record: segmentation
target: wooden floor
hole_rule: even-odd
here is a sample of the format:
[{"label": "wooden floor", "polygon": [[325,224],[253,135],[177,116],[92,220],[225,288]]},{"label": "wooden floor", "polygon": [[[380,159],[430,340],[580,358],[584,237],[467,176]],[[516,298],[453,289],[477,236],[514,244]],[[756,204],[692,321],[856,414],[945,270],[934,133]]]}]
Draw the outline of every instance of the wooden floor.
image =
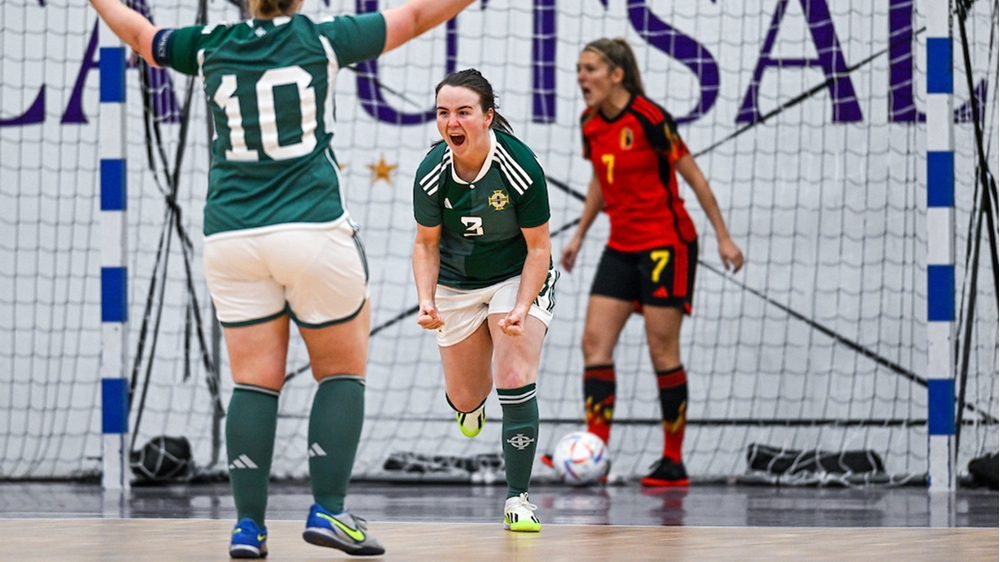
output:
[{"label": "wooden floor", "polygon": [[[495,561],[584,562],[663,560],[673,562],[710,560],[763,561],[847,561],[966,562],[998,560],[1000,534],[996,528],[759,528],[546,525],[539,534],[510,533],[497,524],[372,523],[369,530],[386,545],[387,554],[375,560],[415,562],[491,562]],[[182,519],[60,519],[0,519],[0,560],[5,562],[228,561],[227,547],[231,521]],[[301,540],[302,521],[269,521],[269,562],[300,562],[353,559],[343,553],[310,545]]]},{"label": "wooden floor", "polygon": [[[591,488],[578,488],[544,484],[532,485],[531,499],[543,524],[675,527],[739,527],[868,528],[955,527],[1000,528],[1000,498],[995,490],[961,489],[952,494],[932,494],[924,487],[864,488],[744,486],[738,485],[693,485],[689,488],[646,489],[634,484]],[[42,482],[0,482],[0,519],[64,518],[159,519],[214,519],[236,523],[237,513],[228,482],[134,487],[129,494],[104,493],[98,483]],[[353,482],[345,506],[373,523],[398,523],[491,524],[501,521],[507,486],[411,483]],[[308,481],[271,482],[266,521],[303,521],[314,498]]]},{"label": "wooden floor", "polygon": [[[544,526],[541,534],[517,534],[502,530],[499,513],[506,495],[506,486],[416,484],[353,482],[347,507],[369,521],[370,531],[386,545],[388,554],[375,560],[411,562],[520,562],[657,561],[674,562],[712,560],[747,562],[873,561],[878,562],[998,561],[1000,553],[1000,497],[992,490],[959,490],[952,494],[934,494],[917,487],[859,489],[704,485],[681,489],[648,490],[635,485],[577,489],[554,485],[533,485],[531,495]],[[95,483],[0,483],[0,562],[228,561],[228,537],[237,515],[228,483],[188,484],[134,488],[128,493],[105,492]],[[271,485],[267,514],[271,562],[351,560],[339,551],[309,545],[301,539],[305,514],[313,499],[308,482],[276,482]]]}]

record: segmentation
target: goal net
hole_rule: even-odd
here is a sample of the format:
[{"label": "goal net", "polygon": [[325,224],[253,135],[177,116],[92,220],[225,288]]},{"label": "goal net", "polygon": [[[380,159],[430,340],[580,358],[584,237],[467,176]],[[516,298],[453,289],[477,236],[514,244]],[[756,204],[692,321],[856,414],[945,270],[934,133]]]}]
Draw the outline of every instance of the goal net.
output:
[{"label": "goal net", "polygon": [[[680,188],[700,233],[701,252],[693,314],[683,322],[682,353],[690,387],[684,459],[693,480],[746,478],[755,452],[862,451],[880,458],[887,483],[922,481],[928,469],[925,52],[925,12],[913,0],[631,1],[482,0],[451,22],[373,62],[342,70],[338,78],[335,149],[341,162],[349,212],[360,223],[370,265],[373,315],[364,430],[355,468],[357,478],[474,478],[500,454],[500,408],[495,396],[488,398],[486,430],[473,441],[460,436],[446,401],[435,338],[415,323],[416,294],[409,264],[414,233],[410,188],[416,167],[436,137],[432,89],[449,70],[478,67],[499,94],[500,111],[537,155],[548,176],[554,254],[574,232],[591,172],[582,154],[578,119],[584,107],[574,68],[583,44],[600,37],[627,37],[637,55],[648,95],[679,119],[680,131],[712,186],[732,235],[748,262],[736,276],[723,270],[713,231],[687,185]],[[81,478],[101,471],[99,147],[96,13],[85,4],[63,0],[5,0],[2,5],[0,168],[0,479]],[[200,80],[135,64],[127,73],[130,426],[135,449],[159,434],[188,438],[199,474],[225,473],[224,410],[233,386],[204,281],[201,231],[211,134]],[[956,323],[954,327],[960,473],[972,459],[997,450],[998,373],[997,228],[997,4],[979,0],[954,22]],[[583,428],[581,337],[591,279],[609,231],[603,215],[590,230],[573,273],[562,275],[539,372],[540,453],[565,434]],[[615,352],[618,392],[611,446],[614,472],[628,479],[643,474],[662,452],[659,402],[640,315],[627,323]],[[298,478],[307,474],[307,416],[315,387],[302,341],[293,336],[286,385],[281,395],[273,475]],[[162,27],[240,20],[236,4],[134,0],[132,5]],[[314,17],[386,8],[395,2],[309,0],[303,12]],[[966,30],[969,65],[964,61],[959,25]]]}]

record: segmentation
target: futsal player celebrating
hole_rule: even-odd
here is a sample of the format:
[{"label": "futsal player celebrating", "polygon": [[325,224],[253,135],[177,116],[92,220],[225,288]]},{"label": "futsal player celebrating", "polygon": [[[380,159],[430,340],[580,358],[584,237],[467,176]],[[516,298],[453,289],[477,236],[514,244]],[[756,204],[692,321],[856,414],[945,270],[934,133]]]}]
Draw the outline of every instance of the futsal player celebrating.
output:
[{"label": "futsal player celebrating", "polygon": [[308,428],[309,466],[314,500],[303,537],[308,542],[358,555],[382,554],[385,548],[368,533],[365,523],[343,508],[364,416],[365,373],[370,322],[366,262],[354,225],[343,207],[332,141],[334,79],[340,68],[375,57],[453,17],[472,0],[414,0],[385,12],[341,17],[318,23],[298,13],[303,0],[248,0],[251,19],[242,23],[161,29],[116,0],[90,0],[113,31],[151,64],[202,76],[216,127],[204,220],[206,278],[224,332],[235,386],[227,412],[226,434],[230,479],[238,517],[228,554],[238,558],[263,558],[268,554],[265,515],[279,394],[283,386],[291,318],[295,320],[307,347],[314,377],[318,382]]},{"label": "futsal player celebrating", "polygon": [[686,486],[689,481],[681,456],[688,396],[687,377],[680,355],[680,329],[685,313],[690,315],[698,253],[697,234],[678,191],[677,172],[688,182],[715,231],[722,263],[735,272],[743,266],[744,256],[731,238],[709,185],[678,133],[672,115],[645,96],[635,56],[625,39],[598,39],[585,46],[578,59],[577,78],[587,107],[581,118],[585,157],[592,163],[593,173],[578,229],[562,251],[561,263],[568,273],[572,270],[587,231],[602,208],[609,216],[611,231],[591,288],[583,337],[585,414],[588,430],[609,441],[615,401],[616,374],[612,355],[623,326],[633,311],[641,310],[661,403],[664,444],[662,457],[641,483],[646,486]]},{"label": "futsal player celebrating", "polygon": [[479,434],[485,420],[485,401],[495,384],[503,413],[502,438],[508,490],[504,510],[504,525],[512,531],[540,532],[541,525],[529,500],[528,491],[539,426],[536,381],[543,340],[552,315],[557,274],[552,265],[548,220],[550,216],[545,176],[531,149],[512,135],[508,122],[497,111],[492,86],[475,68],[450,74],[436,88],[437,125],[443,141],[433,147],[418,168],[414,185],[414,214],[418,224],[412,264],[419,298],[418,325],[436,333],[443,366],[448,404],[455,410],[462,433],[471,438]]}]

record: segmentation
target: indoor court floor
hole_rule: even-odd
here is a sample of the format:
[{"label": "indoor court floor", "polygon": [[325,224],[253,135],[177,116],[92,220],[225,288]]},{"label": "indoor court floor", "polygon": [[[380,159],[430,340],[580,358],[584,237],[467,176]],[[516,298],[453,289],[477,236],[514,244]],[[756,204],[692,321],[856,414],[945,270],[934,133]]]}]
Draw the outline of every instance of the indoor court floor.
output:
[{"label": "indoor court floor", "polygon": [[[580,489],[557,485],[534,485],[530,496],[544,527],[539,535],[504,532],[500,513],[506,488],[481,485],[353,482],[346,506],[369,521],[369,530],[385,544],[388,553],[376,560],[425,562],[562,561],[718,560],[805,561],[900,560],[908,562],[999,560],[997,491],[964,489],[951,494],[930,493],[924,487],[870,488],[812,488],[711,484],[696,484],[687,489],[642,489],[636,484]],[[96,483],[0,483],[0,562],[229,560],[226,549],[235,511],[227,483],[134,487],[128,494],[104,493]],[[311,499],[308,483],[273,483],[268,510],[270,562],[352,559],[341,552],[312,546],[299,538]]]}]

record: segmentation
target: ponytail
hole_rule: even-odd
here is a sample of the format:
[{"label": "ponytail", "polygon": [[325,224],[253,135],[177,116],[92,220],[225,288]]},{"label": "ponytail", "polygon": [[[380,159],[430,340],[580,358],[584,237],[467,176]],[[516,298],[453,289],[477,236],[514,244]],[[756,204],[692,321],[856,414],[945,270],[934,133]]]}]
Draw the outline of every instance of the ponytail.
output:
[{"label": "ponytail", "polygon": [[635,55],[627,41],[622,37],[612,39],[604,38],[590,42],[584,47],[584,51],[592,51],[599,55],[612,69],[621,68],[624,74],[622,85],[627,91],[634,95],[645,95],[644,89]]}]

